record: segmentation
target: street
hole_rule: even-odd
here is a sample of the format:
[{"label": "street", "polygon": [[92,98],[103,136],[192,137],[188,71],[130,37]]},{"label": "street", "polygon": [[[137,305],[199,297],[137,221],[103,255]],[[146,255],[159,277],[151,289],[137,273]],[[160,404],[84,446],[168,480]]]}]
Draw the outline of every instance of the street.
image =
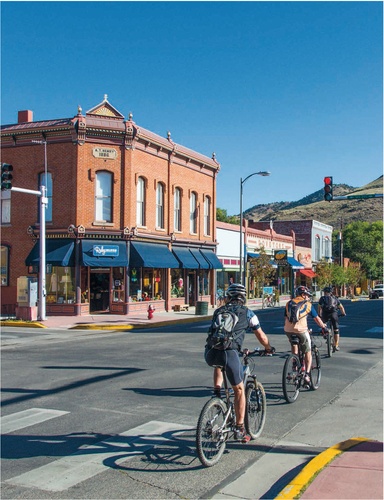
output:
[{"label": "street", "polygon": [[[261,324],[277,351],[274,357],[256,358],[256,372],[266,391],[268,408],[266,423],[261,438],[245,446],[230,442],[220,463],[211,469],[204,469],[195,455],[194,431],[200,410],[211,393],[212,371],[202,359],[208,321],[125,332],[78,331],[52,332],[4,327],[2,331],[2,498],[54,499],[59,498],[210,498],[225,484],[235,479],[252,464],[258,461],[282,438],[323,408],[332,409],[332,403],[340,397],[344,390],[382,361],[382,336],[383,300],[357,302],[345,301],[346,317],[340,318],[341,350],[331,358],[327,358],[325,341],[321,339],[322,375],[320,390],[302,392],[296,403],[289,405],[284,400],[281,384],[282,369],[289,345],[283,331],[283,308],[275,308],[257,311]],[[377,413],[366,419],[365,435],[371,438],[370,420],[382,418],[382,401],[377,401]],[[332,422],[326,422],[312,431],[319,434],[319,445]],[[258,345],[254,335],[249,333],[243,346],[253,348]],[[345,415],[345,428],[348,433],[348,415]],[[375,382],[382,388],[382,377]],[[309,322],[316,332],[315,322]]]}]

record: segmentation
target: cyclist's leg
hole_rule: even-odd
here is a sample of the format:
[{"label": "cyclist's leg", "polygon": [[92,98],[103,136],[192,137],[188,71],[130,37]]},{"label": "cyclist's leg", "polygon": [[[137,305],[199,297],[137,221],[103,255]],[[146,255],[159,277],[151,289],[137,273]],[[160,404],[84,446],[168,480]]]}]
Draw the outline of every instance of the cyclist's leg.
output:
[{"label": "cyclist's leg", "polygon": [[206,348],[205,353],[205,360],[208,365],[214,368],[213,376],[213,380],[214,392],[216,396],[220,397],[220,391],[223,381],[223,375],[220,367],[225,365],[226,358],[225,357],[225,351],[222,351],[211,348]]},{"label": "cyclist's leg", "polygon": [[337,312],[333,312],[331,316],[331,320],[334,332],[334,346],[337,351],[339,348],[339,342],[340,336],[339,331],[338,316]]},{"label": "cyclist's leg", "polygon": [[298,350],[298,345],[291,342],[291,335],[295,335],[297,334],[292,334],[285,332],[288,339],[291,345],[291,353],[297,355],[298,355],[299,351]]},{"label": "cyclist's leg", "polygon": [[309,378],[309,373],[311,369],[312,363],[311,341],[310,335],[308,331],[300,335],[300,348],[303,350],[305,363],[306,377],[306,381],[307,383],[307,378]]}]

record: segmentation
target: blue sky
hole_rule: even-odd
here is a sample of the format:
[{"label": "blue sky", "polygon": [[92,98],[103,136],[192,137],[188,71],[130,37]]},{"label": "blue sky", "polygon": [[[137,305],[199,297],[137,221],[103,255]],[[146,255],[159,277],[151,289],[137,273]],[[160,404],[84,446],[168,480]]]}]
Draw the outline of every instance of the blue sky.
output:
[{"label": "blue sky", "polygon": [[1,2],[2,75],[1,80],[1,124],[16,123],[18,110],[31,109],[35,120],[75,116],[79,103],[84,112],[103,100],[103,96],[125,116],[132,112],[134,121],[139,125],[165,137],[169,130],[175,142],[211,157],[213,151],[221,165],[217,188],[217,206],[227,210],[229,215],[239,214],[240,178],[261,170],[270,170],[271,177],[254,176],[244,184],[244,209],[263,203],[278,201],[294,201],[323,187],[323,175],[332,175],[335,183],[344,183],[357,187],[372,181],[383,174],[383,5],[381,1],[281,2],[126,2],[7,2]]}]

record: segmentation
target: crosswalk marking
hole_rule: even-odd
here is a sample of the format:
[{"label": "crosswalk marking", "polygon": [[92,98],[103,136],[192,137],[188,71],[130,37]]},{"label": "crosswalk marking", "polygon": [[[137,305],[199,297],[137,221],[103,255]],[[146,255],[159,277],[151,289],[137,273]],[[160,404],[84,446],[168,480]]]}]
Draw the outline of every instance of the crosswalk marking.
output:
[{"label": "crosswalk marking", "polygon": [[63,491],[108,469],[104,462],[108,459],[113,458],[114,462],[118,464],[136,456],[159,444],[172,439],[173,435],[181,434],[194,428],[190,426],[173,423],[157,421],[151,421],[93,445],[83,447],[78,452],[5,481],[7,483],[27,487],[34,487],[48,491]]},{"label": "crosswalk marking", "polygon": [[33,408],[26,410],[22,411],[5,416],[1,417],[1,434],[7,434],[17,430],[43,422],[69,413],[70,412],[50,409],[38,408]]}]

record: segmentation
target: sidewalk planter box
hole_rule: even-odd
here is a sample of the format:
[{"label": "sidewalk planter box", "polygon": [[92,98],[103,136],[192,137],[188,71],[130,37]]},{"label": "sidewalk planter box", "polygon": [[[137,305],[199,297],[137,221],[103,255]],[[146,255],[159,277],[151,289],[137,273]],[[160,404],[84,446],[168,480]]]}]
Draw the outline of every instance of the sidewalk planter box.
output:
[{"label": "sidewalk planter box", "polygon": [[195,314],[198,315],[207,315],[208,313],[208,308],[209,302],[205,301],[197,301],[196,304]]}]

